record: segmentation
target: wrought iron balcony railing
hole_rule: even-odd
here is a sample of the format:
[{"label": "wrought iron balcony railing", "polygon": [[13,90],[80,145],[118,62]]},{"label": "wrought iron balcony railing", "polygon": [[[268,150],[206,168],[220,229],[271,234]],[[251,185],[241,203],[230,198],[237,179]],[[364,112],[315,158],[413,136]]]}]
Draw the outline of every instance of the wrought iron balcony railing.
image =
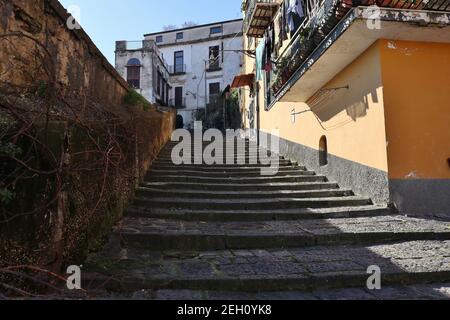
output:
[{"label": "wrought iron balcony railing", "polygon": [[279,54],[276,65],[276,70],[271,73],[270,93],[267,96],[267,100],[272,100],[281,90],[291,77],[309,57],[312,53],[332,31],[353,7],[378,5],[380,7],[411,10],[450,11],[450,0],[305,0],[305,10],[306,18],[296,32],[291,38],[283,51]]},{"label": "wrought iron balcony railing", "polygon": [[205,71],[210,72],[218,71],[222,70],[222,61],[220,56],[217,57],[217,58],[210,60],[207,64],[207,70]]},{"label": "wrought iron balcony railing", "polygon": [[186,73],[186,64],[179,64],[175,65],[169,66],[169,71],[171,75],[175,75],[184,74]]}]

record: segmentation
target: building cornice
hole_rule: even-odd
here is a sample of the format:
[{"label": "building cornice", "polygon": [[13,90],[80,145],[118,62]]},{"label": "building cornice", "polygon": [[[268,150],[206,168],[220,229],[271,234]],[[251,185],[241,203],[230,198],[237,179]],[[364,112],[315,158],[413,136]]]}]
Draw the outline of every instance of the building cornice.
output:
[{"label": "building cornice", "polygon": [[199,25],[194,26],[190,27],[176,29],[164,31],[156,32],[145,34],[144,33],[144,37],[159,35],[162,35],[170,33],[180,32],[194,29],[207,27],[212,26],[238,22],[243,22],[243,18],[239,18],[241,19],[228,20],[211,23]]},{"label": "building cornice", "polygon": [[174,42],[165,44],[158,44],[159,49],[160,48],[164,48],[176,46],[189,45],[200,43],[208,42],[227,39],[234,38],[239,38],[243,37],[243,33],[239,31],[239,33],[232,34],[215,37],[208,37],[194,40]]}]

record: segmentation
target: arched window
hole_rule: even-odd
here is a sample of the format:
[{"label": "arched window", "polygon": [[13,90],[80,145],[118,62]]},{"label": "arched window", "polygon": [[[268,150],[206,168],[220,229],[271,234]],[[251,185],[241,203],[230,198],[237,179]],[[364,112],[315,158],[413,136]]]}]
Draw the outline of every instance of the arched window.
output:
[{"label": "arched window", "polygon": [[319,143],[319,162],[320,166],[326,166],[328,163],[328,151],[327,140],[326,136],[322,136]]},{"label": "arched window", "polygon": [[127,81],[129,85],[136,89],[140,89],[140,79],[141,67],[141,63],[139,59],[133,58],[128,61],[127,66]]}]

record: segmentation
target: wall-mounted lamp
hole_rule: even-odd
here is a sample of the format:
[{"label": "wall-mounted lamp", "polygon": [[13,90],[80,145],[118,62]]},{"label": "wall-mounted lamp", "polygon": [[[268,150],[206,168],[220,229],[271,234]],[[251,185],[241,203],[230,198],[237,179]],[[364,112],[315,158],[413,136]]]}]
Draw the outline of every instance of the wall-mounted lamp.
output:
[{"label": "wall-mounted lamp", "polygon": [[190,92],[192,91],[187,91],[186,96],[191,95],[192,95],[194,99],[197,99],[197,94]]},{"label": "wall-mounted lamp", "polygon": [[310,109],[305,110],[298,112],[297,113],[294,107],[291,111],[291,121],[294,125],[296,122],[296,120],[297,116],[308,112],[312,112],[312,110]]},{"label": "wall-mounted lamp", "polygon": [[296,121],[296,117],[295,108],[291,110],[291,121],[294,125]]}]

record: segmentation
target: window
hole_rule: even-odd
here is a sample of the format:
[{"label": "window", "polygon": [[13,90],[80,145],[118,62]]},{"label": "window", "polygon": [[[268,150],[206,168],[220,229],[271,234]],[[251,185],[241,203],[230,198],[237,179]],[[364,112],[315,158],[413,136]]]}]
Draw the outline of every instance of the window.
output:
[{"label": "window", "polygon": [[212,70],[216,70],[220,69],[220,47],[218,46],[213,46],[209,48],[209,69]]},{"label": "window", "polygon": [[175,90],[175,107],[179,107],[177,108],[183,107],[183,87],[176,87]]},{"label": "window", "polygon": [[158,66],[157,71],[156,88],[157,95],[160,97],[161,97],[162,90],[161,86],[162,82],[162,72],[161,74],[160,70]]},{"label": "window", "polygon": [[185,37],[184,36],[183,32],[180,32],[176,34],[176,40],[181,40]]},{"label": "window", "polygon": [[134,58],[135,59],[130,59],[127,64],[127,81],[130,86],[136,89],[140,89],[140,80],[141,64],[139,60]]},{"label": "window", "polygon": [[174,53],[174,73],[183,73],[184,71],[184,52],[182,51],[178,51]]},{"label": "window", "polygon": [[214,103],[217,102],[221,92],[220,87],[220,83],[210,83],[209,85],[209,89],[210,103]]},{"label": "window", "polygon": [[156,43],[162,43],[163,41],[163,36],[157,36],[156,39]]},{"label": "window", "polygon": [[216,26],[218,27],[213,27],[210,29],[210,33],[211,35],[218,34],[222,33],[222,27],[220,26]]},{"label": "window", "polygon": [[162,93],[161,94],[160,99],[163,104],[165,103],[165,99],[166,91],[165,93],[166,87],[166,83],[164,78],[162,78],[161,81],[161,89]]},{"label": "window", "polygon": [[322,136],[319,143],[319,162],[320,166],[324,166],[328,165],[328,155],[327,140],[326,136]]},{"label": "window", "polygon": [[170,87],[167,83],[166,81],[166,94],[165,101],[166,105],[169,105],[169,97]]},{"label": "window", "polygon": [[215,95],[220,94],[220,83],[210,83],[209,86],[210,91],[210,95]]}]

